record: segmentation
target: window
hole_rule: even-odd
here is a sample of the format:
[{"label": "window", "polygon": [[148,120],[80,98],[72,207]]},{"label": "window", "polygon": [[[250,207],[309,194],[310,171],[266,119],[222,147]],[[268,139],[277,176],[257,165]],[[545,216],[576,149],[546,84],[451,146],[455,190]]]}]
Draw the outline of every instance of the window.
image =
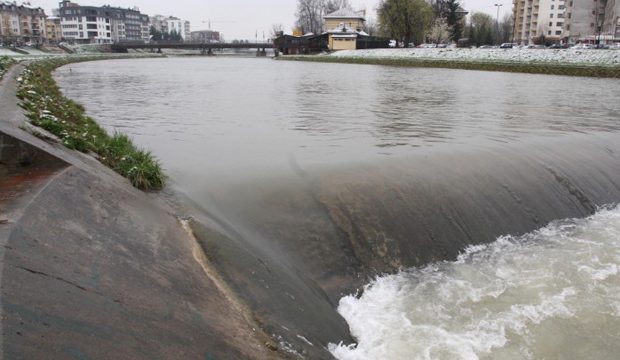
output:
[{"label": "window", "polygon": [[568,13],[568,19],[571,19],[571,13]]},{"label": "window", "polygon": [[573,5],[573,1],[570,1],[569,3],[569,7],[572,7]]},{"label": "window", "polygon": [[549,22],[549,26],[553,26],[553,23],[551,22]]},{"label": "window", "polygon": [[557,15],[557,17],[558,19],[563,18],[564,18],[564,14],[561,13]]},{"label": "window", "polygon": [[548,34],[549,35],[553,34],[552,33],[549,29]]},{"label": "window", "polygon": [[552,4],[550,8],[552,10],[554,10],[555,6],[555,5]]},{"label": "window", "polygon": [[567,31],[571,30],[570,29],[570,25],[567,25],[566,28]]},{"label": "window", "polygon": [[559,4],[558,9],[561,10],[565,9],[565,5],[560,5]]},{"label": "window", "polygon": [[555,26],[561,27],[565,25],[564,24],[563,22],[558,22],[554,24],[556,25]]},{"label": "window", "polygon": [[551,13],[550,16],[550,18],[553,18],[554,14]]},{"label": "window", "polygon": [[555,32],[555,35],[561,35],[562,33],[562,31],[559,31],[559,30]]},{"label": "window", "polygon": [[594,25],[596,24],[592,23],[590,25],[591,28],[594,28]]}]

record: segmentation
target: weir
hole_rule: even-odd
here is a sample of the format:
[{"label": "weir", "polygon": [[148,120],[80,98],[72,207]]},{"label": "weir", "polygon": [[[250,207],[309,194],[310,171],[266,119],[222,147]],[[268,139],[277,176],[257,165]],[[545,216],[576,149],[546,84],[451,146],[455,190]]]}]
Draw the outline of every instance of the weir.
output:
[{"label": "weir", "polygon": [[[50,353],[94,359],[127,356],[135,360],[162,357],[247,359],[280,358],[331,359],[327,343],[353,343],[346,321],[335,311],[341,296],[356,292],[374,276],[436,261],[453,259],[468,245],[490,242],[505,234],[519,235],[537,229],[556,219],[588,216],[600,205],[620,202],[620,140],[617,132],[564,132],[559,136],[526,136],[507,143],[487,141],[469,145],[426,147],[407,155],[347,164],[301,166],[291,157],[288,173],[267,172],[220,183],[176,182],[165,195],[170,204],[159,204],[160,197],[143,195],[93,159],[44,142],[17,128],[19,112],[14,98],[6,103],[12,118],[1,122],[2,142],[28,156],[1,155],[3,176],[46,169],[22,203],[5,196],[1,206],[14,206],[7,224],[0,224],[4,249],[2,267],[3,353],[38,358]],[[13,193],[14,184],[8,184],[4,193]],[[13,79],[4,88],[16,87]]]},{"label": "weir", "polygon": [[[262,179],[228,186],[228,190],[218,189],[204,209],[208,213],[216,203],[218,213],[225,217],[215,231],[195,221],[193,226],[196,237],[227,282],[247,301],[269,333],[278,334],[297,351],[315,357],[329,357],[321,349],[329,343],[351,342],[345,325],[333,310],[342,296],[356,292],[374,276],[442,260],[453,260],[468,245],[492,242],[501,235],[519,235],[535,230],[556,219],[589,216],[598,206],[620,202],[620,147],[617,134],[596,133],[569,135],[554,139],[534,138],[517,142],[467,150],[433,150],[406,158],[359,166],[298,170],[296,177]],[[310,346],[300,335],[314,345]]]}]

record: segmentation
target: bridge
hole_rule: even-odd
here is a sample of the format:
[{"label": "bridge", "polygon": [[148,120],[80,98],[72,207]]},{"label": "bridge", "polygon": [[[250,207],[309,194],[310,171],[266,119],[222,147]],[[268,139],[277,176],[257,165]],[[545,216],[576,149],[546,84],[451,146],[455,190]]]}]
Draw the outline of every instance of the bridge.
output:
[{"label": "bridge", "polygon": [[137,42],[123,42],[112,44],[111,47],[112,51],[124,53],[131,49],[143,49],[156,51],[160,54],[162,49],[175,49],[200,50],[203,55],[213,55],[213,49],[257,49],[257,56],[266,56],[266,49],[275,47],[272,43],[211,43],[189,42],[163,42],[158,42],[143,43]]}]

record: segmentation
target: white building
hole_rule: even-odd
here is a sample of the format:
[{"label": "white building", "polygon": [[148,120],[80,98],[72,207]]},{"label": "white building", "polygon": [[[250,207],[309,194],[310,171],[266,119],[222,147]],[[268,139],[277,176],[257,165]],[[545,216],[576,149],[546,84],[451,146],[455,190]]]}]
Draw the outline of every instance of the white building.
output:
[{"label": "white building", "polygon": [[547,41],[558,42],[564,37],[565,16],[566,10],[564,0],[513,0],[513,15],[515,20],[514,27],[514,41],[525,46],[537,42]]},{"label": "white building", "polygon": [[190,22],[186,20],[184,20],[171,16],[153,15],[151,19],[150,25],[160,32],[169,34],[174,31],[179,34],[180,34],[183,41],[188,41],[191,39]]},{"label": "white building", "polygon": [[77,43],[107,43],[123,41],[148,41],[149,37],[149,30],[148,26],[149,22],[148,16],[141,14],[137,8],[131,9],[118,8],[107,6],[100,7],[86,6],[81,6],[66,0],[60,3],[59,14],[61,21],[62,38],[66,41]]}]

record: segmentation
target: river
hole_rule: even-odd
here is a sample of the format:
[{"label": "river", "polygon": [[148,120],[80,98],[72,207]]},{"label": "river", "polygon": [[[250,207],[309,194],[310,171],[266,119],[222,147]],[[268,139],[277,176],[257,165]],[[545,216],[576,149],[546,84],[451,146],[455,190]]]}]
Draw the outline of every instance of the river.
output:
[{"label": "river", "polygon": [[[269,59],[188,57],[99,61],[69,65],[57,70],[55,77],[66,95],[82,104],[109,131],[124,131],[161,160],[173,188],[234,228],[254,246],[288,254],[303,243],[303,253],[281,261],[317,280],[346,320],[358,345],[332,339],[325,345],[338,359],[476,359],[611,358],[620,351],[620,211],[609,202],[618,202],[617,132],[620,128],[620,83],[616,80],[472,71],[274,61]],[[402,271],[370,280],[360,297],[342,293],[340,283],[361,273],[362,262],[378,273]],[[365,239],[338,254],[346,246],[334,243],[344,232],[351,239]],[[325,264],[302,264],[307,256],[330,258]],[[430,242],[416,240],[422,227]],[[576,167],[589,176],[570,175]],[[600,175],[603,186],[590,178]]]}]

